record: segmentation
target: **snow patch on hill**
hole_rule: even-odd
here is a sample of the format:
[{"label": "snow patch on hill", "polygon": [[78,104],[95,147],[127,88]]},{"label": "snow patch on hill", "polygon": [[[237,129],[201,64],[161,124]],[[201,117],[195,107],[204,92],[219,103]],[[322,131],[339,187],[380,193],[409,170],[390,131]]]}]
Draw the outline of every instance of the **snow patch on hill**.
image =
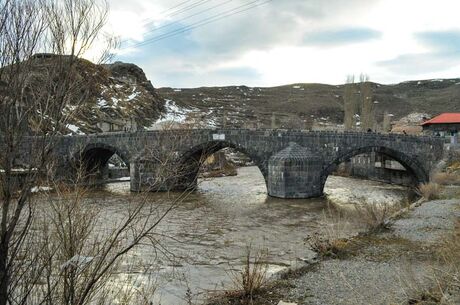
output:
[{"label": "snow patch on hill", "polygon": [[197,128],[216,128],[218,125],[215,114],[215,110],[212,106],[205,112],[204,112],[198,108],[188,108],[178,105],[174,100],[166,99],[164,107],[165,111],[157,121],[148,128],[150,130],[166,129]]},{"label": "snow patch on hill", "polygon": [[184,108],[180,108],[174,101],[167,99],[165,103],[165,106],[166,112],[155,122],[156,124],[168,121],[169,122],[184,123],[187,117],[188,112],[189,113],[193,111],[192,110]]}]

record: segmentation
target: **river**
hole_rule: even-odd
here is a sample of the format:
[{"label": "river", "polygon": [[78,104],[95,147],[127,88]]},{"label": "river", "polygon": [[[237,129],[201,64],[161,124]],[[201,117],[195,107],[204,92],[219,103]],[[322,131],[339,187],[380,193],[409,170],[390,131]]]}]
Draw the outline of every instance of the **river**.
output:
[{"label": "river", "polygon": [[[316,232],[329,225],[326,217],[328,200],[344,205],[365,200],[376,203],[383,202],[397,203],[406,200],[408,192],[407,188],[375,182],[332,176],[328,178],[325,190],[326,198],[290,200],[268,197],[264,180],[257,167],[244,167],[238,169],[238,176],[211,179],[200,181],[198,191],[190,195],[161,222],[156,231],[161,234],[160,242],[165,251],[159,255],[149,246],[140,246],[132,252],[121,267],[121,273],[116,276],[120,283],[128,279],[137,287],[153,280],[156,287],[155,300],[164,305],[175,305],[186,304],[184,297],[188,288],[196,299],[203,298],[209,290],[219,290],[230,288],[232,284],[229,275],[233,271],[241,268],[243,258],[249,245],[254,251],[263,250],[267,252],[266,260],[269,264],[269,272],[273,273],[288,267],[300,266],[303,259],[312,257],[312,253],[305,244],[304,240],[307,235]],[[128,201],[139,196],[129,192],[129,182],[106,185],[101,189],[91,191],[89,197],[97,204],[108,221],[125,209]],[[165,202],[169,199],[166,194],[151,194],[149,199]],[[358,231],[360,225],[349,225],[345,230]]]}]

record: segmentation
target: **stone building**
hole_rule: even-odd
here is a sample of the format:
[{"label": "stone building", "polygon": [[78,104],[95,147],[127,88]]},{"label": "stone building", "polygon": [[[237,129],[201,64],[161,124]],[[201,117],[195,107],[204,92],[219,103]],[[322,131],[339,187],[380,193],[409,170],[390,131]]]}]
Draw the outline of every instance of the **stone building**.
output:
[{"label": "stone building", "polygon": [[97,123],[97,127],[101,129],[103,133],[104,132],[118,132],[122,131],[129,132],[133,132],[137,131],[137,124],[135,120],[133,118],[129,119],[118,119],[106,118]]},{"label": "stone building", "polygon": [[459,144],[458,138],[458,134],[460,130],[460,113],[444,113],[422,123],[423,131],[429,134],[444,137],[450,137],[450,143],[451,147],[457,147]]}]

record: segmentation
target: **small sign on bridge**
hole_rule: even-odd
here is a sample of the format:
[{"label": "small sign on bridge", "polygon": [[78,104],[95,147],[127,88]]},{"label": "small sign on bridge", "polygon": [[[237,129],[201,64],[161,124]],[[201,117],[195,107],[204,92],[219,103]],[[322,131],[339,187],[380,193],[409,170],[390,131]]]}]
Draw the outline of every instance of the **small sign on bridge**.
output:
[{"label": "small sign on bridge", "polygon": [[225,140],[225,134],[213,134],[213,140]]}]

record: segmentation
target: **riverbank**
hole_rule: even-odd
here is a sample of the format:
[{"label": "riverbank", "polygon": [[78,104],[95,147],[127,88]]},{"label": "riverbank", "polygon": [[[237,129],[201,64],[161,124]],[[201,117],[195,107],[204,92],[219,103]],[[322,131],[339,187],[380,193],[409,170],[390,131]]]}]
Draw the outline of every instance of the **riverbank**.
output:
[{"label": "riverbank", "polygon": [[458,280],[460,261],[460,198],[455,199],[428,201],[400,215],[391,221],[386,228],[373,233],[361,234],[353,238],[341,240],[333,255],[318,255],[318,259],[300,268],[281,275],[279,279],[272,281],[263,289],[253,296],[253,301],[249,303],[234,292],[230,293],[225,297],[217,297],[209,303],[213,305],[232,304],[252,304],[257,305],[278,304],[281,300],[300,305],[315,304],[460,304],[460,284]]}]

